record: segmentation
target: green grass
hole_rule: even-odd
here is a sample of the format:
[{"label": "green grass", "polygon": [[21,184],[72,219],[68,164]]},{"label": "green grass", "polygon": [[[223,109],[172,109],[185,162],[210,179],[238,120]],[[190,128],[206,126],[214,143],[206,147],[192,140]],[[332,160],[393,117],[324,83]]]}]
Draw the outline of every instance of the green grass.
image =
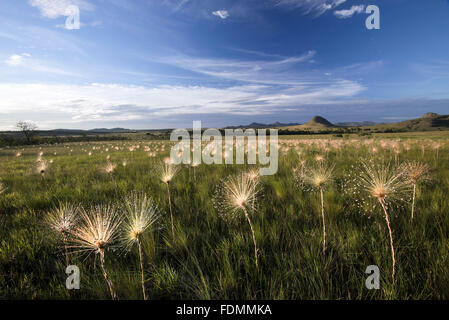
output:
[{"label": "green grass", "polygon": [[[327,154],[316,145],[297,144],[286,151],[286,144],[311,137],[289,137],[282,139],[278,174],[262,178],[263,196],[260,200],[256,214],[252,219],[260,252],[259,267],[255,267],[251,234],[245,219],[229,224],[218,216],[212,201],[215,187],[221,179],[247,168],[242,165],[201,165],[195,169],[195,181],[192,167],[183,166],[171,185],[176,238],[172,242],[166,187],[155,174],[155,166],[169,155],[169,142],[113,142],[72,144],[23,148],[21,158],[13,157],[19,149],[0,149],[0,179],[8,189],[0,197],[0,298],[21,299],[110,299],[109,291],[103,277],[97,257],[71,254],[71,263],[81,268],[81,291],[65,290],[65,264],[62,243],[42,222],[46,212],[60,200],[84,205],[121,202],[121,198],[133,191],[145,192],[154,199],[163,213],[160,229],[144,237],[146,285],[150,299],[449,299],[449,276],[447,269],[449,262],[449,163],[447,134],[431,133],[418,135],[412,134],[409,142],[401,141],[400,145],[409,144],[412,149],[400,153],[397,161],[414,160],[425,161],[433,167],[433,183],[419,188],[415,220],[410,222],[410,205],[405,205],[394,210],[391,217],[397,257],[396,284],[391,283],[391,261],[388,235],[381,209],[377,207],[367,214],[359,211],[350,196],[342,190],[342,182],[350,166],[372,155],[361,140],[335,139],[349,142],[343,147],[330,147],[326,157],[336,164],[336,183],[325,194],[328,250],[326,255],[322,255],[322,233],[319,194],[311,192],[305,192],[294,186],[293,169],[299,165],[296,149],[302,151],[302,158],[312,160],[315,154]],[[130,253],[106,251],[106,265],[120,299],[141,299],[138,253],[135,247]],[[381,269],[381,290],[365,289],[365,268],[373,263]],[[43,179],[32,170],[40,150],[46,160],[54,159]],[[118,165],[113,175],[116,187],[110,176],[100,170],[106,163],[106,154]],[[144,146],[159,149],[166,144],[165,150],[152,159],[143,151]],[[396,160],[393,151],[379,147],[379,152],[374,157]],[[428,139],[438,139],[444,143],[437,158]],[[140,149],[130,153],[128,146],[140,144]],[[374,137],[378,140],[399,137],[390,135]],[[422,143],[427,145],[423,156],[421,147]],[[120,164],[127,159],[126,168]],[[88,156],[93,146],[98,147]]]}]

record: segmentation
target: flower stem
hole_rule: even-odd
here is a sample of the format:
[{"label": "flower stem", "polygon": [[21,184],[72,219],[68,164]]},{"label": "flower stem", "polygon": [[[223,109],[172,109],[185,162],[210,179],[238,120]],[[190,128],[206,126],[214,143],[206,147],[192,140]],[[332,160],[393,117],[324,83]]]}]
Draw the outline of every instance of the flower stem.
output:
[{"label": "flower stem", "polygon": [[68,250],[67,245],[67,238],[65,232],[63,232],[63,238],[65,253],[66,266],[70,265],[69,264]]},{"label": "flower stem", "polygon": [[119,195],[118,187],[114,177],[112,173],[110,173],[111,179],[113,183],[115,191],[116,197],[119,198],[120,198]]},{"label": "flower stem", "polygon": [[246,209],[245,207],[244,210],[245,216],[250,226],[251,231],[252,233],[252,237],[254,246],[254,250],[255,262],[257,268],[258,266],[258,257],[257,250],[258,252],[257,246],[254,229],[250,218]]},{"label": "flower stem", "polygon": [[104,277],[108,285],[110,292],[112,300],[116,300],[117,298],[116,293],[115,293],[112,281],[110,280],[107,272],[105,267],[104,250],[102,249],[99,250],[100,256],[100,262],[102,269]]},{"label": "flower stem", "polygon": [[411,220],[413,220],[414,216],[415,199],[416,197],[416,184],[413,184],[413,191],[412,206],[411,216]]},{"label": "flower stem", "polygon": [[390,242],[391,251],[392,261],[392,274],[393,284],[395,280],[395,268],[396,262],[395,257],[395,253],[393,241],[392,230],[391,230],[389,217],[384,201],[381,199],[379,199],[379,201],[383,209],[385,216],[385,218],[389,232]]},{"label": "flower stem", "polygon": [[143,297],[144,300],[148,300],[147,299],[145,288],[145,283],[144,266],[143,257],[142,244],[139,237],[138,236],[137,241],[138,246],[140,263],[141,275],[141,282]]},{"label": "flower stem", "polygon": [[172,233],[172,237],[174,241],[174,222],[172,210],[171,197],[169,185],[169,183],[166,183],[167,187],[168,196],[169,206],[171,221]]},{"label": "flower stem", "polygon": [[324,200],[323,189],[321,188],[320,187],[321,205],[322,220],[323,226],[323,254],[325,254],[326,250],[326,228],[324,210]]}]

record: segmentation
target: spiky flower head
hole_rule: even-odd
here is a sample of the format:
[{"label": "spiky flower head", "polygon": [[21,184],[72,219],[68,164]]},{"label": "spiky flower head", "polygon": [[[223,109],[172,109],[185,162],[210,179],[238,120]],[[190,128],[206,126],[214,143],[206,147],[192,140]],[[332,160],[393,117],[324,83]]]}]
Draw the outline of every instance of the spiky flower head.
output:
[{"label": "spiky flower head", "polygon": [[164,162],[160,164],[157,171],[160,179],[166,184],[169,184],[173,179],[179,171],[179,167],[175,165],[168,161],[169,162],[164,161]]},{"label": "spiky flower head", "polygon": [[118,213],[115,207],[108,205],[96,205],[98,206],[93,206],[88,209],[80,209],[80,224],[68,233],[72,236],[73,245],[70,247],[77,249],[82,252],[94,253],[98,253],[114,245],[119,233],[118,233],[121,223],[120,215]]},{"label": "spiky flower head", "polygon": [[260,170],[256,168],[253,168],[244,173],[245,174],[247,175],[250,180],[257,181],[260,179]]},{"label": "spiky flower head", "polygon": [[380,202],[387,207],[392,206],[400,206],[410,200],[410,185],[406,180],[403,171],[390,163],[381,160],[375,161],[371,159],[367,161],[363,161],[358,165],[352,166],[346,177],[342,183],[342,190],[352,199],[351,204],[357,206],[362,214],[368,214],[373,213]]},{"label": "spiky flower head", "polygon": [[44,160],[39,160],[36,166],[36,172],[42,176],[44,176],[47,170],[49,165],[48,161]]},{"label": "spiky flower head", "polygon": [[117,164],[114,164],[108,161],[106,165],[105,165],[103,169],[106,173],[111,174],[113,173],[117,166],[115,165]]},{"label": "spiky flower head", "polygon": [[430,171],[430,166],[425,163],[417,161],[408,161],[401,165],[400,169],[403,173],[406,180],[411,184],[415,185],[422,182],[427,182],[431,180]]},{"label": "spiky flower head", "polygon": [[124,202],[123,210],[125,214],[124,222],[124,226],[123,242],[126,248],[130,248],[145,232],[150,230],[155,224],[159,218],[158,210],[152,199],[144,194],[133,193],[126,198]]},{"label": "spiky flower head", "polygon": [[241,173],[241,174],[230,176],[226,179],[221,181],[216,190],[214,200],[215,206],[221,216],[226,219],[236,217],[238,213],[245,212],[249,213],[247,209],[254,206],[260,193],[259,186],[259,180],[251,179],[246,173]]},{"label": "spiky flower head", "polygon": [[359,176],[362,188],[373,197],[381,201],[388,202],[400,199],[408,187],[405,181],[403,171],[393,166],[389,163],[386,164],[382,163],[376,163],[372,161],[362,163],[361,171]]},{"label": "spiky flower head", "polygon": [[70,232],[75,226],[77,221],[78,215],[78,207],[74,205],[67,203],[59,203],[59,205],[49,212],[47,214],[45,220],[46,225],[55,231],[61,233],[66,234]]},{"label": "spiky flower head", "polygon": [[334,176],[334,169],[335,165],[334,165],[324,161],[320,162],[314,162],[308,165],[305,163],[299,168],[295,171],[296,177],[296,181],[299,186],[306,191],[309,191],[315,189],[323,189],[330,185],[333,180]]}]

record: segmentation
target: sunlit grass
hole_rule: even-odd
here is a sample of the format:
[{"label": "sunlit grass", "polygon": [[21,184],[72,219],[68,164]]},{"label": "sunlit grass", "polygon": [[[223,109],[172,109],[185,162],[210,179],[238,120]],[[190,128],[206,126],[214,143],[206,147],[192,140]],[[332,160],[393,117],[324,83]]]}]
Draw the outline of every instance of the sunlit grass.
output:
[{"label": "sunlit grass", "polygon": [[[69,248],[70,263],[82,269],[81,290],[70,295],[65,288],[65,264],[60,253],[61,239],[58,232],[51,232],[45,223],[46,214],[61,203],[68,203],[86,208],[111,203],[121,208],[127,195],[134,191],[152,198],[167,217],[159,220],[163,228],[141,233],[143,269],[137,249],[123,255],[119,241],[111,245],[105,254],[104,266],[115,293],[121,299],[142,299],[141,269],[144,270],[147,299],[408,299],[449,298],[449,276],[446,269],[449,259],[449,197],[449,161],[447,137],[432,132],[428,136],[401,136],[402,140],[392,136],[361,138],[333,139],[328,136],[311,139],[307,137],[289,137],[280,140],[279,172],[274,176],[259,177],[246,165],[202,165],[194,167],[178,166],[176,174],[169,182],[169,188],[157,169],[169,155],[170,143],[163,141],[132,141],[80,143],[1,149],[0,154],[0,178],[3,188],[0,194],[0,297],[13,298],[109,299],[112,295],[105,281],[102,267],[98,268],[99,252],[88,257],[76,252],[81,248]],[[414,221],[410,221],[413,190],[411,183],[397,199],[385,196],[384,200],[403,200],[401,205],[392,204],[386,207],[394,239],[395,259],[395,282],[391,278],[391,256],[389,231],[385,226],[385,213],[377,197],[386,194],[385,190],[369,188],[372,192],[351,193],[345,182],[348,171],[360,180],[360,161],[370,158],[377,163],[389,163],[395,167],[409,161],[416,161],[428,165],[432,171],[432,181],[417,183]],[[245,171],[250,180],[257,180],[261,191],[256,201],[244,202],[254,230],[250,233],[249,223],[229,223],[220,218],[212,200],[217,185],[229,176],[240,177]],[[301,188],[296,188],[293,169],[311,163],[326,163],[334,165],[331,184],[327,184],[322,197]],[[369,290],[364,287],[366,266],[376,264],[381,269],[381,290]],[[326,216],[326,255],[322,255],[323,235],[321,219],[323,204]],[[38,157],[42,151],[41,159],[49,162],[43,177],[36,169]],[[117,164],[111,174],[102,170],[108,162]],[[117,227],[117,241],[125,228]],[[435,149],[434,139],[438,138],[439,147]],[[255,247],[258,264],[256,269],[254,251]],[[239,214],[245,219],[244,211],[238,209]],[[168,214],[172,209],[173,225]]]}]

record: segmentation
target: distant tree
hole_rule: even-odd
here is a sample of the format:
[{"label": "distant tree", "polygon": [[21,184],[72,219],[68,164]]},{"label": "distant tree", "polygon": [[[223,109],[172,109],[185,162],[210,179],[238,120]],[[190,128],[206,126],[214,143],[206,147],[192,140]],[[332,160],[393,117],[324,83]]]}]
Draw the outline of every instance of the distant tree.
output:
[{"label": "distant tree", "polygon": [[38,128],[36,124],[30,122],[20,121],[16,124],[16,128],[23,133],[28,143],[31,143],[33,137],[36,133],[36,129]]}]

